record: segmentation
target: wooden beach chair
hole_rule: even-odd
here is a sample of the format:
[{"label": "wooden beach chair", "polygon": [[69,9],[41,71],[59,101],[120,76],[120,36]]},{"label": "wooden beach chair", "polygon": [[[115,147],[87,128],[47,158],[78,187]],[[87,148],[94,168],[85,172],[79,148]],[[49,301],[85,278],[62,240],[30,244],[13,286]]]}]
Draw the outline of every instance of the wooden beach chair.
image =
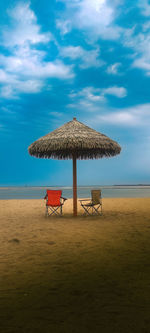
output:
[{"label": "wooden beach chair", "polygon": [[91,190],[91,201],[88,200],[90,199],[85,199],[79,200],[81,205],[84,210],[84,214],[82,215],[102,215],[102,203],[101,190]]},{"label": "wooden beach chair", "polygon": [[64,203],[67,199],[62,197],[62,191],[60,190],[47,190],[46,193],[47,191],[45,198],[44,198],[46,201],[46,211],[45,215],[47,216],[56,215],[62,215],[62,207]]}]

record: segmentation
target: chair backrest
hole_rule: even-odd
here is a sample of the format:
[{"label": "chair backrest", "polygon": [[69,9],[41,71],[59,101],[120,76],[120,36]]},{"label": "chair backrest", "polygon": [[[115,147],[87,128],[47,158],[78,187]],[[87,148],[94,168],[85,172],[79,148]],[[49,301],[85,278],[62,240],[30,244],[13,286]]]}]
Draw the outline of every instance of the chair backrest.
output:
[{"label": "chair backrest", "polygon": [[92,202],[92,204],[96,204],[95,205],[100,203],[101,201],[101,190],[91,190]]},{"label": "chair backrest", "polygon": [[47,203],[45,203],[49,206],[59,206],[61,205],[60,198],[61,198],[62,192],[61,190],[47,190]]}]

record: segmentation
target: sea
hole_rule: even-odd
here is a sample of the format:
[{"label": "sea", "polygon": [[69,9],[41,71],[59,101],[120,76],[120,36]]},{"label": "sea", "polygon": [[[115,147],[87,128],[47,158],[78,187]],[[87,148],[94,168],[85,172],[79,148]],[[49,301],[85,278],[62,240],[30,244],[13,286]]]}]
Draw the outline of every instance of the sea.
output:
[{"label": "sea", "polygon": [[[78,186],[78,188],[77,192],[78,198],[90,198],[91,196],[91,190],[94,189],[101,189],[102,191],[102,197],[105,198],[139,198],[150,197],[150,185],[125,185],[103,186],[99,185],[93,186]],[[67,198],[72,198],[73,194],[72,187],[60,187],[62,186],[56,187],[47,186],[43,187],[37,186],[32,187],[28,186],[23,186],[25,187],[0,187],[0,200],[19,199],[40,199],[44,198],[47,189],[61,189],[62,191],[62,195]]]}]

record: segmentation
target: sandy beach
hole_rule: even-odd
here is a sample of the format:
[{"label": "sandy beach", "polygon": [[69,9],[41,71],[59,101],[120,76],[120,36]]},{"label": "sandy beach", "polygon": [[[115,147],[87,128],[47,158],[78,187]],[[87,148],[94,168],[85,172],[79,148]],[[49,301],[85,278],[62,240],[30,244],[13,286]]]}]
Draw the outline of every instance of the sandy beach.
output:
[{"label": "sandy beach", "polygon": [[127,332],[146,333],[150,332],[150,198],[126,199],[114,199],[103,199],[103,216],[97,217],[83,217],[81,208],[79,206],[79,215],[76,219],[71,216],[72,206],[72,199],[68,200],[63,207],[63,217],[51,217],[45,218],[45,204],[43,200],[0,200],[0,207],[0,325],[2,333],[41,333],[54,333],[107,332],[122,333]]}]

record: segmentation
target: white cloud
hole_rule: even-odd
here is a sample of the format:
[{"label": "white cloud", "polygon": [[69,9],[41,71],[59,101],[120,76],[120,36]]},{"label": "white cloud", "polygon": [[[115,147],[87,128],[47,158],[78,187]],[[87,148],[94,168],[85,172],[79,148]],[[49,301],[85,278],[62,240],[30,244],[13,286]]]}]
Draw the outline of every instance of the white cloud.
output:
[{"label": "white cloud", "polygon": [[132,125],[130,126],[136,125],[135,118],[135,116],[134,115],[129,113],[130,112],[126,112],[122,111],[123,112],[114,112],[98,117],[102,122],[112,124],[119,125],[123,124],[121,125]]},{"label": "white cloud", "polygon": [[64,35],[68,33],[69,31],[70,33],[71,27],[71,21],[67,20],[58,20],[60,19],[56,20],[56,25],[58,29],[60,29],[61,34]]},{"label": "white cloud", "polygon": [[6,83],[10,82],[10,83],[14,81],[15,80],[15,76],[13,77],[6,72],[4,71],[6,70],[0,69],[0,83]]},{"label": "white cloud", "polygon": [[106,71],[108,74],[117,75],[119,74],[119,69],[121,65],[121,63],[116,63],[112,64],[108,66]]},{"label": "white cloud", "polygon": [[81,90],[76,92],[74,91],[71,92],[69,96],[71,98],[72,102],[73,103],[68,104],[68,108],[74,108],[78,110],[84,111],[85,110],[88,112],[97,112],[101,109],[99,108],[104,105],[106,101],[105,97],[101,90],[102,89],[91,87],[86,87]]},{"label": "white cloud", "polygon": [[103,61],[99,59],[100,50],[98,46],[96,49],[90,50],[86,50],[84,49],[80,46],[68,46],[66,47],[60,48],[60,53],[62,57],[66,57],[71,59],[74,60],[78,60],[80,61],[79,66],[84,69],[86,68],[93,67],[99,67],[103,65],[104,63]]},{"label": "white cloud", "polygon": [[22,46],[26,44],[27,43],[35,44],[40,43],[45,43],[49,42],[52,38],[52,37],[51,33],[43,33],[43,35],[40,31],[40,27],[38,26],[36,17],[34,13],[30,8],[28,3],[21,3],[11,10],[7,11],[9,15],[12,20],[13,26],[11,29],[8,28],[3,31],[3,45],[8,46]]},{"label": "white cloud", "polygon": [[108,5],[106,1],[107,0],[93,0],[92,2],[89,0],[83,0],[79,2],[78,1],[78,6],[79,10],[77,14],[77,18],[79,19],[79,24],[82,28],[82,26],[87,27],[99,26],[99,23],[102,27],[106,27],[108,26],[112,23],[114,14],[114,12],[113,8]]},{"label": "white cloud", "polygon": [[148,21],[144,23],[142,27],[143,31],[144,32],[148,31],[150,28],[150,21]]},{"label": "white cloud", "polygon": [[103,93],[106,95],[112,95],[119,98],[123,98],[126,97],[127,93],[127,91],[124,87],[120,87],[114,86],[113,87],[109,87],[105,89],[103,89]]},{"label": "white cloud", "polygon": [[141,9],[141,13],[145,16],[150,16],[150,5],[148,0],[139,0],[138,5]]},{"label": "white cloud", "polygon": [[141,127],[146,126],[144,127],[149,127],[150,119],[150,105],[148,102],[147,104],[137,105],[133,107],[131,107],[120,109],[114,109],[110,108],[110,112],[109,112],[105,109],[103,109],[103,114],[99,115],[98,114],[95,118],[95,122],[97,123],[101,123],[110,124],[117,126]]},{"label": "white cloud", "polygon": [[61,29],[63,34],[65,32],[64,28],[65,24],[70,28],[66,30],[66,34],[71,28],[71,26],[88,32],[88,37],[90,36],[95,39],[101,38],[110,40],[114,40],[120,37],[122,29],[113,23],[116,17],[116,9],[120,2],[118,1],[110,2],[106,0],[78,0],[76,1],[72,0],[68,1],[64,0],[60,0],[65,3],[66,7],[66,11],[63,18],[59,19],[59,26],[57,25]]},{"label": "white cloud", "polygon": [[49,115],[56,117],[60,118],[58,117],[62,117],[63,114],[60,112],[53,111],[49,112]]},{"label": "white cloud", "polygon": [[28,80],[24,81],[20,82],[20,81],[16,83],[16,87],[18,91],[28,93],[36,93],[40,91],[43,86],[42,82],[38,80]]},{"label": "white cloud", "polygon": [[45,86],[45,80],[52,77],[60,79],[71,79],[74,75],[72,66],[67,66],[61,61],[56,59],[55,61],[44,61],[47,54],[43,51],[36,48],[36,44],[47,43],[52,39],[52,35],[49,33],[40,33],[40,27],[37,23],[36,17],[33,11],[30,9],[29,4],[19,4],[9,12],[12,22],[11,29],[3,31],[3,40],[2,44],[9,49],[9,55],[0,55],[0,64],[1,68],[0,73],[0,81],[3,85],[1,89],[1,96],[5,98],[16,98],[21,93],[38,93]]},{"label": "white cloud", "polygon": [[114,95],[115,97],[122,98],[126,96],[127,94],[127,90],[123,87],[112,86],[114,87],[102,88],[86,87],[81,90],[77,92],[75,92],[73,91],[70,95],[71,98],[83,97],[89,100],[96,101],[104,101],[105,99],[105,95]]},{"label": "white cloud", "polygon": [[75,92],[73,91],[69,96],[72,98],[84,97],[85,98],[88,100],[93,101],[104,101],[104,94],[103,94],[101,89],[99,88],[90,87],[86,87],[81,90],[77,92]]},{"label": "white cloud", "polygon": [[0,93],[1,97],[8,99],[10,99],[17,98],[17,97],[11,85],[9,84],[4,86],[0,89]]},{"label": "white cloud", "polygon": [[20,75],[26,77],[35,77],[44,78],[53,77],[67,79],[73,77],[72,67],[70,66],[66,66],[62,61],[58,60],[56,60],[52,62],[48,62],[44,61],[45,52],[37,50],[33,50],[28,47],[27,47],[16,50],[12,56],[0,56],[0,64],[4,66],[6,72],[10,74]]},{"label": "white cloud", "polygon": [[127,29],[124,34],[123,45],[133,50],[133,54],[131,58],[133,59],[132,63],[132,67],[138,68],[144,70],[147,75],[150,75],[150,24],[148,23],[149,24],[144,23],[143,26],[143,32],[141,32],[137,34],[136,31],[136,26],[131,29]]},{"label": "white cloud", "polygon": [[46,62],[32,63],[31,60],[28,63],[25,59],[25,65],[23,59],[21,59],[21,64],[17,69],[13,71],[13,68],[10,67],[9,56],[6,63],[9,63],[9,71],[5,70],[0,70],[0,81],[3,85],[1,92],[1,96],[6,98],[10,98],[20,93],[37,93],[41,91],[45,84],[45,79],[52,78],[52,77],[60,79],[68,79],[73,77],[73,72],[71,71],[71,67],[65,65],[60,61],[51,62],[47,63]]},{"label": "white cloud", "polygon": [[125,88],[114,86],[116,87],[102,88],[87,87],[77,92],[73,91],[72,91],[69,96],[72,100],[72,104],[71,102],[68,106],[69,107],[84,111],[85,110],[89,112],[98,112],[105,109],[105,105],[108,104],[108,99],[107,101],[106,95],[113,95],[118,98],[122,98],[126,96],[127,92]]},{"label": "white cloud", "polygon": [[11,75],[5,72],[3,71],[5,70],[0,70],[0,83],[4,85],[1,88],[0,93],[1,97],[10,99],[13,98],[18,98],[18,93],[35,93],[40,92],[43,86],[44,85],[42,81],[37,79],[28,79],[24,80],[19,78],[15,75]]},{"label": "white cloud", "polygon": [[142,33],[138,35],[133,37],[134,40],[132,41],[133,45],[134,46],[132,46],[135,52],[134,60],[132,65],[133,67],[140,68],[144,70],[149,74],[150,68],[150,36],[148,31],[148,34],[142,34]]},{"label": "white cloud", "polygon": [[148,76],[149,74],[150,76],[150,66],[149,59],[146,57],[145,56],[135,59],[132,65],[134,67],[142,69],[146,71]]}]

